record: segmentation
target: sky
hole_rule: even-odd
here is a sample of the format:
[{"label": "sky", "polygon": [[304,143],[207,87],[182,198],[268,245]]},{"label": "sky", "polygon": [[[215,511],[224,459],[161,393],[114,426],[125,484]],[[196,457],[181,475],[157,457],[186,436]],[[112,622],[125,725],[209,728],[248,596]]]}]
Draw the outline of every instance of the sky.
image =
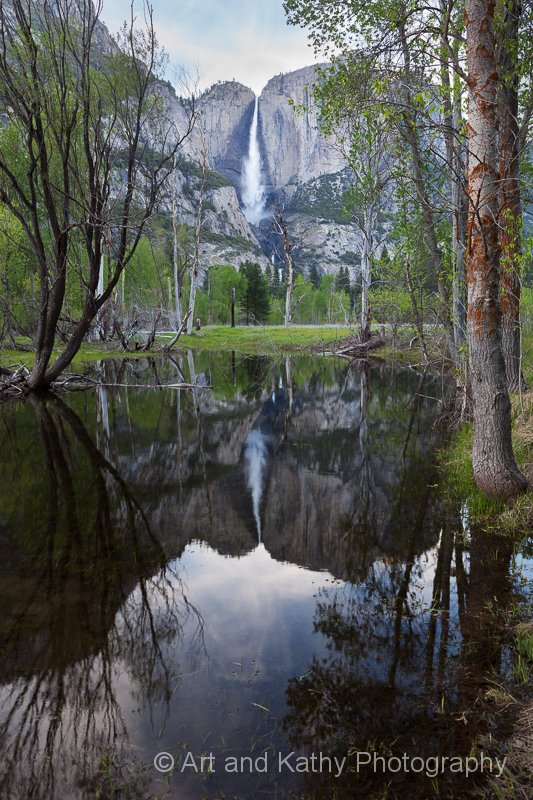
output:
[{"label": "sky", "polygon": [[[258,94],[269,79],[280,72],[287,72],[316,62],[312,48],[308,45],[305,30],[287,26],[281,0],[152,0],[155,27],[159,42],[169,55],[168,78],[172,81],[177,72],[176,68],[184,67],[189,74],[200,76],[200,89],[205,89],[219,80],[236,80],[251,88]],[[113,35],[117,32],[122,21],[130,15],[130,0],[103,0],[102,19]],[[141,12],[142,0],[136,0],[136,6]]]}]

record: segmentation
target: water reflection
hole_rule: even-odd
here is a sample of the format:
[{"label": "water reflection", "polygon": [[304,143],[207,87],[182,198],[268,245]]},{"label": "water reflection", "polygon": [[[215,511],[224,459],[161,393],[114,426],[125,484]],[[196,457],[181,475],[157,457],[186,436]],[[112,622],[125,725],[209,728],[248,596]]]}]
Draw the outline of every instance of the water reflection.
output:
[{"label": "water reflection", "polygon": [[[494,643],[487,608],[491,597],[512,598],[508,551],[465,527],[465,513],[447,508],[434,492],[433,454],[436,443],[437,386],[433,378],[376,364],[341,365],[323,360],[253,358],[189,353],[161,361],[107,362],[100,367],[105,386],[92,393],[9,404],[0,407],[0,593],[0,724],[0,797],[19,798],[172,797],[267,796],[305,790],[317,797],[383,790],[378,778],[347,773],[332,785],[330,775],[254,774],[176,774],[168,785],[149,767],[156,752],[168,750],[180,764],[186,753],[213,752],[221,764],[225,756],[286,752],[291,746],[345,756],[349,749],[381,743],[393,751],[465,751],[478,722],[470,711],[481,680],[505,663],[501,643]],[[185,380],[198,387],[186,392],[154,387]],[[398,797],[417,794],[396,779]]]},{"label": "water reflection", "polygon": [[[10,420],[9,498],[3,508],[0,579],[2,588],[0,671],[2,678],[2,721],[0,732],[2,763],[0,795],[6,797],[49,798],[66,795],[72,780],[91,783],[106,747],[114,747],[128,726],[116,694],[117,668],[123,663],[142,702],[149,709],[169,697],[180,675],[164,656],[164,641],[176,640],[190,616],[196,617],[199,631],[202,622],[179,588],[179,577],[167,570],[168,558],[143,511],[120,474],[95,445],[77,413],[56,396],[43,401],[31,397],[24,413],[26,425],[20,430],[20,408],[7,408]],[[17,517],[25,526],[11,527]]]},{"label": "water reflection", "polygon": [[[510,658],[502,633],[506,609],[517,596],[510,573],[512,546],[508,539],[473,528],[465,535],[461,519],[446,508],[437,546],[421,554],[418,546],[422,531],[413,526],[405,558],[376,560],[363,581],[320,590],[315,611],[315,629],[328,640],[328,655],[312,660],[304,677],[290,679],[287,694],[290,710],[283,720],[292,747],[348,757],[348,768],[336,785],[337,797],[363,797],[420,798],[439,796],[461,797],[483,777],[445,772],[436,783],[433,775],[357,767],[357,752],[402,758],[467,757],[472,751],[473,743],[490,742],[490,720],[479,711],[480,693],[503,679]],[[332,785],[320,775],[308,778],[306,789],[314,798],[326,795]],[[469,551],[468,566],[465,562],[465,545]]]}]

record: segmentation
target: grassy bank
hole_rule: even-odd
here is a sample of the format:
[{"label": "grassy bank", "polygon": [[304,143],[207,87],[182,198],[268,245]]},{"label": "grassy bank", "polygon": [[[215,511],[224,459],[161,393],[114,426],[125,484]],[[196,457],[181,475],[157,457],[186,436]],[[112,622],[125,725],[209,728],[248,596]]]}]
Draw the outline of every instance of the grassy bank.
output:
[{"label": "grassy bank", "polygon": [[[330,350],[350,332],[347,326],[274,326],[263,327],[241,326],[234,328],[218,326],[206,327],[190,336],[183,335],[176,346],[177,349],[186,348],[230,351],[234,350],[250,354],[265,354],[303,352],[311,348],[316,352],[322,350]],[[172,333],[157,336],[157,346],[148,352],[136,351],[126,352],[118,344],[114,348],[110,342],[100,343],[84,343],[73,361],[73,368],[105,358],[143,357],[149,355],[157,355],[161,348],[173,338]],[[23,364],[29,368],[34,362],[29,340],[20,338],[19,343],[20,349],[0,349],[0,365],[5,367]],[[54,357],[61,353],[61,346],[54,349]]]},{"label": "grassy bank", "polygon": [[[142,352],[134,353],[126,353],[122,348],[118,349],[111,349],[109,343],[97,344],[99,343],[84,343],[75,357],[71,365],[70,371],[76,371],[82,368],[84,364],[92,363],[105,358],[119,358],[140,356],[148,354]],[[33,353],[29,348],[29,343],[25,341],[21,343],[21,349],[10,349],[4,348],[0,349],[0,366],[13,368],[22,365],[31,368],[34,361],[34,357]],[[62,348],[58,347],[53,350],[52,360],[60,354]]]},{"label": "grassy bank", "polygon": [[[470,520],[488,530],[505,533],[517,538],[529,535],[533,529],[533,488],[523,495],[510,505],[503,501],[488,498],[478,489],[473,477],[472,458],[473,429],[471,423],[465,423],[453,434],[451,442],[440,454],[440,462],[444,476],[443,491],[448,493],[455,499],[467,504]],[[513,415],[513,448],[517,462],[533,487],[533,391],[527,391],[521,397],[512,397]]]},{"label": "grassy bank", "polygon": [[[299,326],[295,325],[290,327],[280,326],[238,326],[234,328],[219,326],[209,326],[190,336],[183,336],[177,344],[181,347],[189,347],[193,349],[205,349],[229,351],[233,350],[253,354],[268,354],[281,351],[286,353],[303,351],[308,348],[329,350],[349,333],[350,329],[346,326]],[[173,336],[169,335],[157,337],[162,344]]]}]

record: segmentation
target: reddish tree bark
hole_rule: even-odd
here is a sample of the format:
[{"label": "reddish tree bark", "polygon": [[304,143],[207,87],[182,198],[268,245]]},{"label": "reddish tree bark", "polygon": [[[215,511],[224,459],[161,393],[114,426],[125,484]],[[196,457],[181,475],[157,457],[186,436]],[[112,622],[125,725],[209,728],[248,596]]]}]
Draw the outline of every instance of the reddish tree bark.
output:
[{"label": "reddish tree bark", "polygon": [[500,0],[498,10],[498,40],[497,55],[500,80],[498,90],[500,197],[500,241],[501,245],[500,304],[502,319],[502,344],[509,392],[519,392],[521,377],[520,370],[521,352],[520,329],[521,261],[521,203],[519,177],[518,77],[513,55],[517,39],[521,8],[520,0]]},{"label": "reddish tree bark", "polygon": [[513,455],[511,435],[511,411],[502,348],[500,303],[499,299],[501,246],[498,228],[499,206],[498,133],[498,78],[495,47],[494,24],[495,0],[466,0],[465,9],[469,95],[468,106],[468,185],[469,205],[467,235],[467,268],[468,302],[467,328],[474,423],[473,466],[476,483],[486,495],[507,498],[514,497],[526,489],[527,481],[518,469]]}]

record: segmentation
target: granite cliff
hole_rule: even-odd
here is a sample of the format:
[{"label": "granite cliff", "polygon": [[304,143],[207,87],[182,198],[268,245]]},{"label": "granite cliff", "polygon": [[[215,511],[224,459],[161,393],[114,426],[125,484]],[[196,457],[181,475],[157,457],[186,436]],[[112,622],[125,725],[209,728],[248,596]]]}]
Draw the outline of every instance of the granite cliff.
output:
[{"label": "granite cliff", "polygon": [[[237,264],[251,256],[266,266],[266,258],[258,259],[258,247],[268,259],[278,258],[279,245],[273,232],[272,217],[277,210],[283,209],[293,243],[296,263],[306,273],[314,263],[320,270],[336,273],[341,265],[347,265],[354,276],[358,268],[359,233],[342,213],[342,196],[349,183],[349,175],[336,148],[318,132],[316,113],[306,108],[310,105],[310,89],[316,77],[315,67],[306,67],[291,73],[277,75],[268,82],[258,99],[257,140],[260,157],[260,180],[265,214],[259,224],[251,225],[244,216],[244,164],[248,154],[256,97],[250,89],[234,81],[216,83],[200,97],[197,104],[199,119],[195,130],[183,149],[184,157],[196,163],[201,162],[203,146],[207,150],[208,166],[226,180],[227,187],[223,203],[228,216],[206,218],[204,229],[229,238],[225,253],[204,247],[206,264],[214,263],[237,249],[240,255]],[[172,91],[169,86],[168,100],[173,103],[177,120],[183,119],[187,108],[180,100],[170,99]],[[193,214],[193,204],[183,217],[189,225]],[[243,240],[249,241],[253,248],[249,252],[242,246]],[[229,242],[236,235],[238,244]]]}]

